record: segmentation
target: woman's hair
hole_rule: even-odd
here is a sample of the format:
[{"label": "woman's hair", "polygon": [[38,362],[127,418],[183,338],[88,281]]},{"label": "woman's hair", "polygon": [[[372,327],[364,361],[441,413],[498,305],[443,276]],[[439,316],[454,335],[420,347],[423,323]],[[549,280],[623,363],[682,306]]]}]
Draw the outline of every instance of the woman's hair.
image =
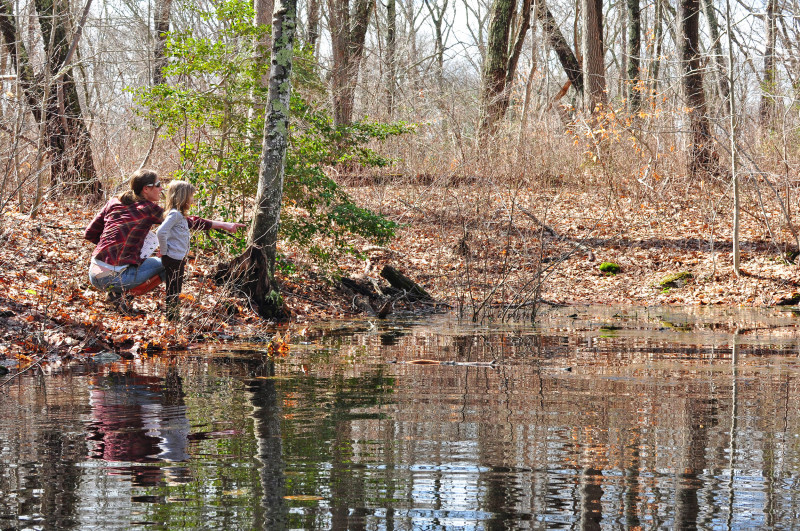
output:
[{"label": "woman's hair", "polygon": [[179,180],[175,180],[170,182],[167,192],[166,199],[166,210],[176,209],[185,215],[190,205],[190,201],[196,189],[191,183]]},{"label": "woman's hair", "polygon": [[128,205],[145,200],[141,195],[142,191],[145,186],[155,184],[158,180],[158,176],[155,171],[148,169],[140,169],[135,172],[132,175],[129,183],[130,189],[122,193],[119,197],[120,202],[125,205]]}]

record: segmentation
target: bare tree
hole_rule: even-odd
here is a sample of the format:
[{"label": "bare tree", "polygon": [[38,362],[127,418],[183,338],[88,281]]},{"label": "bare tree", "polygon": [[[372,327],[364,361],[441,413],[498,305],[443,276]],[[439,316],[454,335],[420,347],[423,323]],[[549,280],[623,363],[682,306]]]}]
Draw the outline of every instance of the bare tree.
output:
[{"label": "bare tree", "polygon": [[423,0],[428,11],[434,27],[434,41],[435,75],[437,87],[441,90],[443,86],[444,56],[445,46],[444,28],[445,22],[445,16],[448,6],[448,0]]},{"label": "bare tree", "polygon": [[396,53],[397,49],[396,36],[396,0],[387,0],[386,6],[387,10],[386,59],[387,67],[386,98],[387,115],[391,119],[394,113],[395,102],[397,83],[397,74]]},{"label": "bare tree", "polygon": [[556,54],[563,69],[567,76],[570,83],[579,94],[583,94],[583,73],[580,63],[565,37],[563,35],[556,20],[545,3],[545,0],[535,0],[534,4],[536,16],[539,21],[551,47]]},{"label": "bare tree", "polygon": [[682,81],[685,97],[688,109],[691,139],[691,146],[689,150],[688,173],[693,176],[701,172],[717,173],[718,167],[718,155],[714,148],[714,142],[711,136],[711,127],[707,113],[706,100],[703,85],[703,77],[701,67],[701,57],[699,45],[699,0],[680,0],[678,13],[680,33],[679,46],[679,53],[683,70]]},{"label": "bare tree", "polygon": [[641,19],[640,4],[639,0],[626,0],[627,16],[627,30],[628,30],[626,59],[627,69],[627,78],[626,82],[627,92],[628,108],[633,112],[638,111],[641,101],[641,91],[639,85],[640,74],[641,42]]},{"label": "bare tree", "polygon": [[331,76],[331,85],[333,100],[334,125],[338,126],[352,123],[354,107],[355,91],[373,2],[369,0],[356,0],[351,12],[350,0],[328,0],[333,66]]},{"label": "bare tree", "polygon": [[703,0],[703,8],[708,24],[711,43],[710,49],[712,58],[716,69],[715,76],[717,80],[717,85],[719,93],[719,98],[724,101],[728,99],[729,83],[724,60],[716,8],[712,0]]},{"label": "bare tree", "polygon": [[777,80],[775,60],[776,32],[776,24],[777,10],[779,9],[777,0],[767,0],[766,5],[766,11],[764,20],[766,28],[766,39],[763,63],[762,95],[759,112],[761,120],[762,126],[770,127],[773,119],[775,104],[775,96]]},{"label": "bare tree", "polygon": [[582,0],[582,49],[583,71],[587,95],[588,110],[593,113],[603,106],[607,102],[606,90],[603,30],[602,0]]},{"label": "bare tree", "polygon": [[155,7],[153,25],[154,23],[155,43],[153,53],[153,64],[152,81],[153,85],[158,85],[164,83],[164,77],[163,70],[167,63],[167,59],[165,55],[165,49],[166,43],[170,29],[170,20],[172,0],[156,0]]},{"label": "bare tree", "polygon": [[99,196],[103,189],[97,176],[92,155],[91,140],[84,120],[72,71],[72,60],[91,4],[88,0],[76,28],[71,28],[71,13],[67,2],[58,0],[35,0],[34,5],[45,53],[45,61],[41,75],[35,74],[19,31],[19,25],[10,1],[4,0],[0,3],[0,30],[3,34],[6,50],[12,58],[26,100],[36,120],[43,126],[41,133],[51,164],[51,180],[53,185],[61,186],[68,190]]},{"label": "bare tree", "polygon": [[516,0],[495,0],[492,9],[492,21],[490,25],[486,60],[483,77],[481,130],[483,134],[491,134],[496,130],[497,124],[504,116],[509,104],[510,88],[513,82],[521,50],[530,25],[531,0],[523,0],[520,13],[516,13]]}]

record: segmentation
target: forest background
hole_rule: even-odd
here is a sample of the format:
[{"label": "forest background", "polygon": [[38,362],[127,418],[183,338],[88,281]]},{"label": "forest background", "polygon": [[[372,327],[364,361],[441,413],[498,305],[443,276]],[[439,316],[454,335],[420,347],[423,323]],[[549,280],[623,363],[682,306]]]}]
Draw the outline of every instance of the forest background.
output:
[{"label": "forest background", "polygon": [[[636,0],[437,0],[311,0],[299,3],[294,24],[292,91],[276,274],[287,313],[295,320],[352,313],[383,313],[374,303],[402,304],[379,284],[382,265],[396,265],[440,301],[471,318],[536,312],[543,304],[584,303],[796,304],[798,237],[795,225],[799,164],[800,6],[792,1]],[[120,344],[141,328],[104,311],[100,295],[87,288],[84,269],[91,251],[80,232],[102,202],[125,187],[128,176],[139,167],[153,167],[165,178],[189,179],[199,188],[197,215],[248,222],[252,219],[259,176],[268,88],[273,4],[266,0],[79,2],[75,0],[0,0],[0,172],[2,317],[11,349],[87,346],[89,337]],[[184,323],[181,339],[257,321],[247,304],[210,286],[213,264],[245,250],[246,238],[198,237],[186,299],[216,324]],[[148,318],[151,325],[160,301],[152,296]],[[21,339],[35,327],[35,342]]]}]

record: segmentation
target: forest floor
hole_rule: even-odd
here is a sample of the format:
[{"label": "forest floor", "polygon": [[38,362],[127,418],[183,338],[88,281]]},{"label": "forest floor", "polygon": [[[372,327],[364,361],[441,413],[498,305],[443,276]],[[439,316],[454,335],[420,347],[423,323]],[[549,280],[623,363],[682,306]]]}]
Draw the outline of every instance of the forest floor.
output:
[{"label": "forest floor", "polygon": [[[398,237],[385,247],[361,245],[369,260],[343,259],[340,273],[363,286],[389,287],[379,274],[384,265],[392,265],[425,288],[439,304],[427,301],[410,304],[406,297],[388,297],[393,315],[405,312],[453,311],[476,318],[511,307],[531,308],[535,301],[553,304],[766,306],[791,303],[800,287],[800,267],[781,258],[781,241],[794,241],[779,212],[761,212],[756,205],[746,206],[742,222],[742,277],[732,273],[731,217],[728,206],[700,188],[666,199],[599,188],[587,191],[561,189],[557,194],[516,186],[484,186],[435,184],[350,186],[349,191],[355,200],[399,223]],[[109,307],[103,294],[88,285],[87,268],[93,246],[82,239],[82,231],[99,207],[46,203],[36,220],[15,211],[5,213],[0,223],[0,365],[21,361],[88,357],[107,350],[134,356],[137,351],[186,348],[195,343],[259,338],[275,345],[276,330],[301,333],[306,323],[363,314],[365,306],[358,293],[313,267],[303,267],[304,255],[300,249],[280,247],[285,259],[298,265],[296,273],[279,278],[290,319],[279,327],[262,321],[242,298],[212,283],[213,271],[221,256],[219,249],[196,250],[191,258],[183,295],[183,317],[177,325],[163,319],[163,287],[134,301],[142,315],[122,316]],[[610,261],[620,266],[617,274],[602,273],[599,265]],[[687,272],[683,280],[663,287],[664,277]],[[775,220],[769,227],[763,219]]]}]

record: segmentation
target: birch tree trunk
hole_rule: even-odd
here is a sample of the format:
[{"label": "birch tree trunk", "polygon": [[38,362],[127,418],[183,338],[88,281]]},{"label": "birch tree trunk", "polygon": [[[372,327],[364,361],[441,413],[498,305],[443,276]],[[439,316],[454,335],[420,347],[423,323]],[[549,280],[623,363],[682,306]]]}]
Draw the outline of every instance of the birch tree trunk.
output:
[{"label": "birch tree trunk", "polygon": [[259,314],[266,318],[278,318],[283,315],[282,304],[274,279],[275,273],[276,255],[283,190],[286,151],[288,146],[290,97],[291,89],[290,83],[293,61],[293,49],[295,36],[297,0],[278,0],[273,16],[273,40],[268,95],[268,106],[264,130],[255,213],[248,235],[248,250],[236,260],[245,265],[237,281],[245,286],[245,291],[257,305]]}]

